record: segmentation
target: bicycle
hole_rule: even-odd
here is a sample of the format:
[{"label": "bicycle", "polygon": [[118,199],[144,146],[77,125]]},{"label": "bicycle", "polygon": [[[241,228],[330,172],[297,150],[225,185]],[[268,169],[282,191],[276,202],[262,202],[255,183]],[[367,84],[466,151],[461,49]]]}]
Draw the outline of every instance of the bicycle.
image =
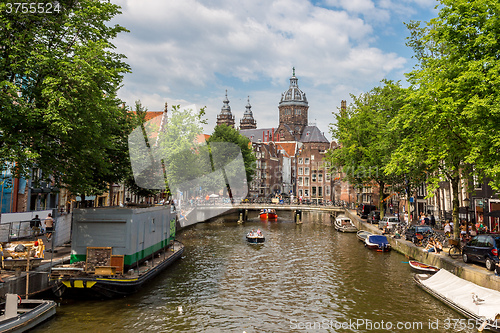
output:
[{"label": "bicycle", "polygon": [[460,245],[460,240],[452,239],[448,239],[448,242],[450,246],[449,251],[449,256],[454,259],[461,257],[462,253],[462,248]]}]

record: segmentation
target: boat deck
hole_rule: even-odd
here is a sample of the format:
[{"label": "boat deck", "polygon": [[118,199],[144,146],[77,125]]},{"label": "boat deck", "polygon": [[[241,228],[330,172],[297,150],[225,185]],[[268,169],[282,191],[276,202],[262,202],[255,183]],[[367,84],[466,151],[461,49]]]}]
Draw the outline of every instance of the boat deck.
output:
[{"label": "boat deck", "polygon": [[52,269],[51,278],[53,280],[64,280],[74,278],[83,279],[87,278],[92,279],[118,279],[123,282],[136,280],[176,254],[177,250],[185,246],[181,243],[176,241],[173,248],[169,248],[164,251],[158,253],[141,263],[130,268],[122,273],[118,273],[112,274],[111,268],[108,272],[111,274],[106,274],[106,272],[98,273],[85,271],[84,267],[86,262],[76,262],[78,263],[60,265]]}]

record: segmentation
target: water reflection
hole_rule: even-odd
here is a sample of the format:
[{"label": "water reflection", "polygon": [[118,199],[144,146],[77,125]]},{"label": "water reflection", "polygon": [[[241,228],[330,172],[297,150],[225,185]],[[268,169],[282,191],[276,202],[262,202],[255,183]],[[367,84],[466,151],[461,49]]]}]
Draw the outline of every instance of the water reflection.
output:
[{"label": "water reflection", "polygon": [[[237,215],[228,219],[197,225],[181,232],[178,238],[186,245],[184,257],[137,294],[123,299],[108,301],[66,301],[58,309],[58,317],[41,327],[36,331],[67,332],[152,332],[299,332],[308,325],[322,324],[310,332],[429,332],[429,318],[441,321],[439,332],[446,332],[443,320],[462,317],[418,288],[414,283],[405,257],[395,252],[381,253],[367,250],[354,234],[337,233],[332,227],[329,215],[320,213],[304,213],[303,225],[296,225],[291,214],[281,214],[277,222],[261,221],[256,215],[243,225],[237,223]],[[376,323],[420,323],[422,328],[382,330],[367,326],[345,326],[351,321],[361,323],[362,320]],[[244,238],[248,230],[259,228],[264,232],[267,241],[262,244],[248,244]],[[450,328],[449,332],[458,332]]]}]

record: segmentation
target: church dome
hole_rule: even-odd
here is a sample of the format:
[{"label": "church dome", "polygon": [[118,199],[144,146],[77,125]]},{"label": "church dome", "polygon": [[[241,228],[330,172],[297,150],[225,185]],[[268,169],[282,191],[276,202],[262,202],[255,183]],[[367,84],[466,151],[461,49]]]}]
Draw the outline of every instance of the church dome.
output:
[{"label": "church dome", "polygon": [[295,68],[293,68],[293,74],[290,80],[290,85],[287,91],[283,92],[281,98],[280,105],[297,105],[308,106],[307,98],[305,93],[300,90],[298,86],[298,80],[295,74]]}]

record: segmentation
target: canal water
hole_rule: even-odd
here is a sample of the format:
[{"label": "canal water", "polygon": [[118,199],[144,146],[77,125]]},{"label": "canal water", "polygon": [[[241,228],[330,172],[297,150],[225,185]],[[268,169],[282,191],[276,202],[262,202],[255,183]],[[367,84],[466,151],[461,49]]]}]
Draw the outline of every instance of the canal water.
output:
[{"label": "canal water", "polygon": [[[168,269],[135,295],[121,299],[100,301],[64,300],[57,309],[57,317],[37,328],[34,332],[265,332],[477,332],[467,327],[466,319],[417,287],[413,281],[407,258],[397,252],[379,253],[366,249],[355,235],[336,232],[327,213],[304,213],[303,224],[295,225],[291,214],[281,213],[277,222],[261,221],[256,215],[244,224],[238,224],[236,216],[196,225],[177,233],[178,237],[186,246],[183,258]],[[248,244],[245,238],[247,231],[259,228],[264,232],[267,241],[262,244]]]}]

